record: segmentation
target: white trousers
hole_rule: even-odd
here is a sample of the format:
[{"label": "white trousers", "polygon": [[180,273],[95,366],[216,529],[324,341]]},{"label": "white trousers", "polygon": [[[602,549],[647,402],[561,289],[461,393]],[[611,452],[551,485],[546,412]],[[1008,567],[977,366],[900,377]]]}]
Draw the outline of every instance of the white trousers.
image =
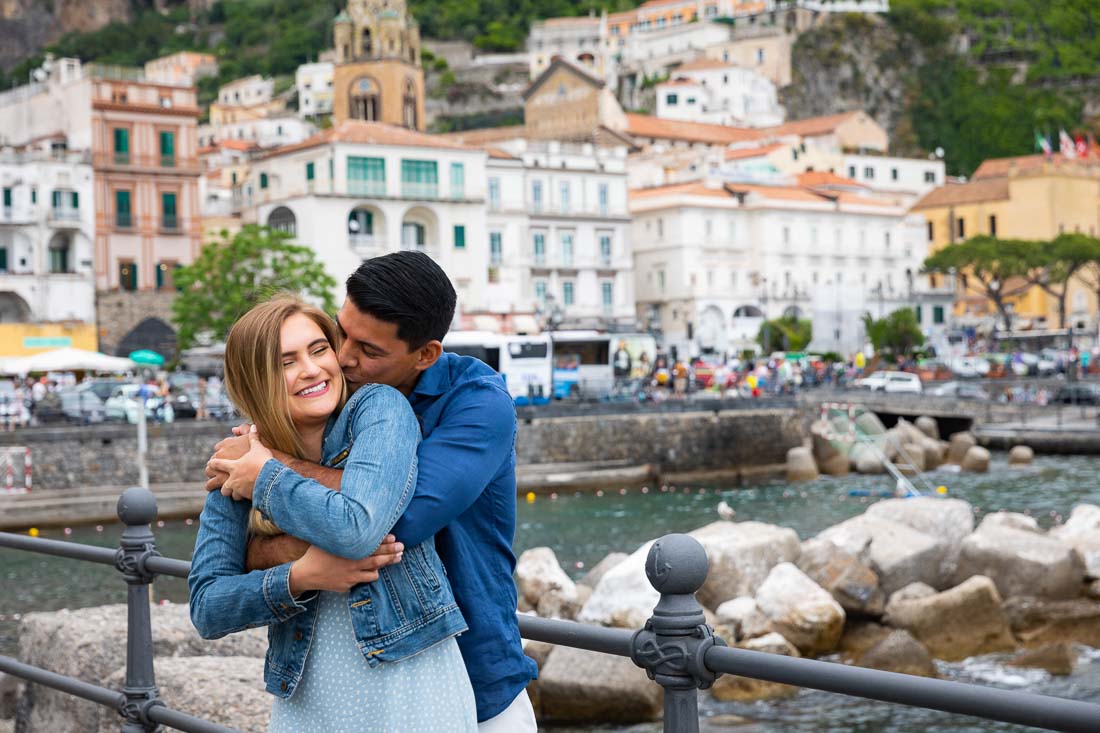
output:
[{"label": "white trousers", "polygon": [[537,733],[537,726],[532,705],[526,690],[523,690],[506,709],[496,716],[478,725],[478,733]]}]

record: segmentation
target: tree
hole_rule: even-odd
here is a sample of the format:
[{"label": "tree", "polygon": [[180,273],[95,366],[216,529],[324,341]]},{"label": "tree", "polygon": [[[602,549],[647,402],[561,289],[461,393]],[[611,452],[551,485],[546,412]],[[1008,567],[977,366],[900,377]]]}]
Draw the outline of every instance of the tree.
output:
[{"label": "tree", "polygon": [[[1095,253],[1091,259],[1078,271],[1078,276],[1081,282],[1091,289],[1100,303],[1100,239],[1088,237],[1092,242]],[[1082,237],[1085,235],[1071,235],[1074,236]]]},{"label": "tree", "polygon": [[1058,306],[1059,328],[1066,328],[1066,302],[1070,282],[1081,270],[1092,263],[1100,262],[1100,241],[1093,237],[1078,233],[1063,233],[1050,242],[1034,242],[1031,254],[1032,269],[1029,275],[1029,280],[1055,298]]},{"label": "tree", "polygon": [[764,322],[757,337],[757,342],[767,351],[779,347],[786,351],[801,351],[805,349],[812,339],[812,322],[808,320],[801,320],[792,316],[784,316],[780,318]]},{"label": "tree", "polygon": [[317,302],[331,313],[336,307],[332,292],[337,283],[316,259],[312,248],[291,243],[291,234],[255,225],[247,225],[232,237],[223,230],[222,241],[207,243],[193,264],[176,269],[173,280],[181,292],[173,303],[173,318],[179,330],[178,338],[181,350],[192,346],[200,334],[208,333],[223,340],[230,326],[251,307],[278,292],[292,292]]},{"label": "tree", "polygon": [[868,314],[864,314],[863,321],[866,332],[876,351],[889,353],[895,356],[910,356],[914,349],[924,344],[924,338],[914,311],[909,308],[902,308],[877,321]]},{"label": "tree", "polygon": [[1011,330],[1011,314],[1008,309],[1008,299],[1026,292],[1031,285],[1027,278],[1032,268],[1033,256],[1030,248],[1032,243],[1022,240],[1002,240],[985,235],[978,235],[962,242],[948,245],[927,258],[923,267],[924,273],[957,273],[962,279],[965,288],[981,294],[992,302],[1001,316],[1006,330]]}]

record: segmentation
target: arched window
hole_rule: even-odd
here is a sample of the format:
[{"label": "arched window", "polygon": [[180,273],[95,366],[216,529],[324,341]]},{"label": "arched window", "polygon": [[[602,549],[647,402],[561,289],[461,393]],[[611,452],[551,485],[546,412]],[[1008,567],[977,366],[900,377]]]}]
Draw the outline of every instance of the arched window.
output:
[{"label": "arched window", "polygon": [[744,305],[739,307],[734,311],[733,316],[735,318],[761,318],[763,315],[760,309],[751,305]]},{"label": "arched window", "polygon": [[356,119],[368,121],[376,121],[380,119],[380,87],[373,79],[366,77],[361,77],[352,84],[350,95],[349,115],[351,119]]},{"label": "arched window", "polygon": [[284,206],[280,206],[272,211],[267,222],[268,226],[274,230],[284,232],[292,236],[296,236],[296,218],[293,212],[288,208]]},{"label": "arched window", "polygon": [[361,39],[361,47],[360,56],[365,58],[371,56],[372,52],[372,38],[370,29],[364,28]]},{"label": "arched window", "polygon": [[416,89],[414,83],[411,79],[407,79],[405,85],[403,99],[403,124],[410,129],[418,129],[418,109]]}]

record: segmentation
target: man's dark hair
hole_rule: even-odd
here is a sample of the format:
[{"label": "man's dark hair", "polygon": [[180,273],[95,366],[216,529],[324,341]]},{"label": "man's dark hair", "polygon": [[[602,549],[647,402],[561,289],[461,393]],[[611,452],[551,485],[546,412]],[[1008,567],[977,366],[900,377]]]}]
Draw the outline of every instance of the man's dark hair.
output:
[{"label": "man's dark hair", "polygon": [[444,270],[427,254],[414,251],[401,251],[366,260],[346,280],[347,296],[357,309],[380,320],[398,325],[397,337],[407,343],[410,350],[419,349],[432,340],[442,340],[448,331],[453,318],[456,305],[456,293]]}]

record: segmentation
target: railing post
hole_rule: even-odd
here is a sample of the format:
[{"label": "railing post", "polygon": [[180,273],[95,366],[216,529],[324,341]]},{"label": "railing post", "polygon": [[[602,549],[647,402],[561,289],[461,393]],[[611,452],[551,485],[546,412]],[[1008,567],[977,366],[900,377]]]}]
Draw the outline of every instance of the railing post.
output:
[{"label": "railing post", "polygon": [[664,688],[664,733],[699,733],[698,690],[709,688],[717,676],[706,668],[703,658],[710,647],[726,645],[706,623],[704,611],[694,595],[706,580],[708,565],[705,550],[695,539],[683,534],[671,534],[658,539],[653,545],[646,560],[646,574],[651,584],[661,595],[652,616],[632,639],[632,660],[639,666],[645,668],[649,676]]},{"label": "railing post", "polygon": [[124,689],[125,701],[120,712],[124,719],[121,728],[122,733],[151,733],[159,727],[147,717],[151,706],[162,705],[155,682],[149,587],[155,575],[146,568],[146,559],[159,555],[155,548],[155,540],[150,526],[157,514],[155,496],[147,489],[135,487],[125,491],[119,499],[116,512],[124,525],[115,564],[128,584],[127,652]]}]

